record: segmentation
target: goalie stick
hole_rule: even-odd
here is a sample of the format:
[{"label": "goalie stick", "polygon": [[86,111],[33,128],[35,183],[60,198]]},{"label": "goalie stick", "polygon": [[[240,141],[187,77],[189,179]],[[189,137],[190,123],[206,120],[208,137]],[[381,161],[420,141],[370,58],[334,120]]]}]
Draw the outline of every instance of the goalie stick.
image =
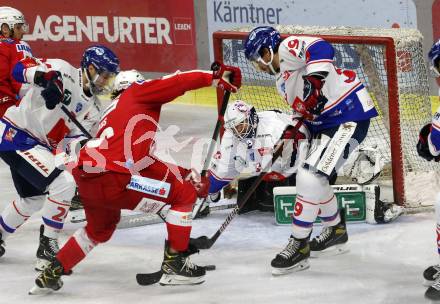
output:
[{"label": "goalie stick", "polygon": [[[211,160],[213,152],[215,147],[216,141],[220,132],[222,122],[227,106],[230,96],[230,91],[225,91],[223,97],[221,106],[218,114],[218,118],[216,124],[205,160],[201,174],[202,177],[206,176]],[[192,218],[196,219],[199,212],[205,200],[206,199],[198,199],[193,208]],[[216,70],[220,69],[220,63],[216,61],[211,66],[211,70],[215,71]],[[232,80],[233,74],[230,79]]]},{"label": "goalie stick", "polygon": [[[260,174],[244,195],[243,199],[232,211],[227,217],[224,222],[212,237],[202,236],[190,240],[192,245],[194,245],[198,249],[207,249],[211,248],[216,241],[239,212],[241,208],[245,205],[251,196],[263,179],[264,174]],[[275,150],[271,161],[263,168],[262,172],[266,172],[270,169],[272,165],[279,157],[282,153],[284,142],[282,136],[275,147]],[[297,133],[302,124],[302,120],[298,120],[292,131],[293,135]],[[283,131],[283,135],[284,134],[289,127],[288,127]]]}]

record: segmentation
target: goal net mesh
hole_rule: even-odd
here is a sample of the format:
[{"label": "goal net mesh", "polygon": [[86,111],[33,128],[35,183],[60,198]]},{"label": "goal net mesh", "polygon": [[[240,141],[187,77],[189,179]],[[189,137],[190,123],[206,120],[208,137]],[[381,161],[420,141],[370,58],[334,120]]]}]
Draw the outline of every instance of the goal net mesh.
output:
[{"label": "goal net mesh", "polygon": [[[419,31],[411,29],[369,29],[363,28],[329,27],[280,26],[276,28],[283,34],[302,34],[322,36],[335,47],[335,65],[340,68],[354,70],[367,88],[374,101],[380,115],[372,120],[367,138],[362,144],[362,147],[370,147],[378,152],[382,169],[379,178],[373,183],[379,183],[384,191],[381,199],[399,201],[409,207],[415,208],[433,205],[436,193],[439,188],[439,164],[425,161],[417,155],[416,145],[420,128],[431,119],[431,103],[429,95],[428,76],[422,45],[422,37]],[[216,33],[220,46],[221,52],[215,55],[226,64],[239,66],[243,75],[243,86],[239,93],[230,98],[242,99],[254,105],[258,111],[276,108],[285,112],[291,112],[290,107],[278,93],[275,87],[275,77],[255,70],[251,64],[247,62],[243,50],[244,39],[252,28],[241,28],[236,30],[232,37],[225,34],[223,39],[221,31]],[[373,37],[393,37],[395,50],[395,69],[390,69],[396,74],[397,80],[393,85],[389,83],[390,77],[389,65],[391,61],[385,44],[375,43]],[[349,177],[349,181],[357,180],[352,171],[342,170],[339,174],[338,181],[348,181],[341,176]],[[390,128],[399,128],[401,132],[394,136],[400,137],[397,145],[392,143],[390,136]],[[394,89],[397,107],[390,106],[390,88]],[[392,168],[403,171],[401,177],[397,177],[392,174]],[[396,193],[404,199],[396,200]],[[391,149],[397,149],[392,157]],[[398,182],[403,186],[396,190]],[[387,186],[392,194],[386,192]],[[395,118],[390,120],[390,113]]]}]

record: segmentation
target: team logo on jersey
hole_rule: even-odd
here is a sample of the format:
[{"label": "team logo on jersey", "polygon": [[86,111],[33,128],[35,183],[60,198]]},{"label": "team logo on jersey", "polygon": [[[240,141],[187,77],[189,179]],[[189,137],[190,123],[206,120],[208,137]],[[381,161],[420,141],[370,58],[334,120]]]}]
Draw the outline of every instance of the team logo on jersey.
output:
[{"label": "team logo on jersey", "polygon": [[13,129],[14,128],[10,128],[5,132],[4,139],[10,142],[13,142],[13,140],[17,133],[17,130]]},{"label": "team logo on jersey", "polygon": [[75,111],[76,113],[80,112],[83,108],[83,104],[82,103],[78,103],[76,106]]},{"label": "team logo on jersey", "polygon": [[133,175],[131,178],[130,182],[127,186],[127,188],[132,190],[164,198],[167,198],[170,192],[171,185],[168,183],[163,181],[152,179],[145,177]]},{"label": "team logo on jersey", "polygon": [[67,89],[64,90],[64,95],[62,103],[65,105],[69,105],[71,103],[72,93]]}]

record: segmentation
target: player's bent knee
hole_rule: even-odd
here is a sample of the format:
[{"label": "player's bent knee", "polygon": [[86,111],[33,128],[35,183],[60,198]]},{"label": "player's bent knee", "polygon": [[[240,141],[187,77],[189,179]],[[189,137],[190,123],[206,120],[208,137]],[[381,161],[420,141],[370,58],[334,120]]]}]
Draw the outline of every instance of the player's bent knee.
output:
[{"label": "player's bent knee", "polygon": [[76,187],[76,184],[72,176],[69,172],[65,171],[63,171],[58,177],[54,179],[54,181],[50,184],[48,188],[49,194],[50,196],[57,195],[61,195],[70,201],[70,199],[74,196]]},{"label": "player's bent knee", "polygon": [[113,224],[109,225],[104,229],[92,229],[88,223],[85,229],[85,230],[89,239],[96,243],[104,243],[108,241],[112,236],[114,232],[116,229],[117,224]]}]

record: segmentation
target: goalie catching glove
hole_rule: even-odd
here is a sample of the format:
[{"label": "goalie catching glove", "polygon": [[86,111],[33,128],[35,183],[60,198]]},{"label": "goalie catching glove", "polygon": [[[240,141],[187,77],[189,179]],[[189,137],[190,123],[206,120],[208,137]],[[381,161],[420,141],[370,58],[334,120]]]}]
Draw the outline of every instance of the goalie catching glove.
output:
[{"label": "goalie catching glove", "polygon": [[293,110],[298,113],[302,115],[305,119],[310,120],[314,120],[321,113],[324,108],[325,103],[327,102],[327,98],[322,94],[322,88],[325,82],[324,79],[327,73],[323,72],[321,74],[319,73],[311,75],[307,75],[303,76],[304,83],[303,96],[302,100],[298,97],[293,101],[292,106]]},{"label": "goalie catching glove", "polygon": [[242,81],[241,71],[238,67],[228,66],[218,62],[214,62],[211,66],[211,70],[213,70],[213,84],[222,89],[234,93],[236,93],[241,86],[241,79]]},{"label": "goalie catching glove", "polygon": [[62,102],[64,97],[64,91],[63,87],[62,76],[59,71],[52,71],[46,72],[36,71],[34,78],[34,83],[44,88],[41,93],[42,96],[45,101],[46,108],[50,110],[54,109],[56,105]]},{"label": "goalie catching glove", "polygon": [[428,161],[434,160],[434,161],[438,162],[440,159],[440,155],[436,155],[436,156],[431,153],[429,146],[429,141],[428,143],[430,132],[431,134],[431,124],[426,124],[421,130],[419,134],[419,140],[416,146],[418,155]]}]

